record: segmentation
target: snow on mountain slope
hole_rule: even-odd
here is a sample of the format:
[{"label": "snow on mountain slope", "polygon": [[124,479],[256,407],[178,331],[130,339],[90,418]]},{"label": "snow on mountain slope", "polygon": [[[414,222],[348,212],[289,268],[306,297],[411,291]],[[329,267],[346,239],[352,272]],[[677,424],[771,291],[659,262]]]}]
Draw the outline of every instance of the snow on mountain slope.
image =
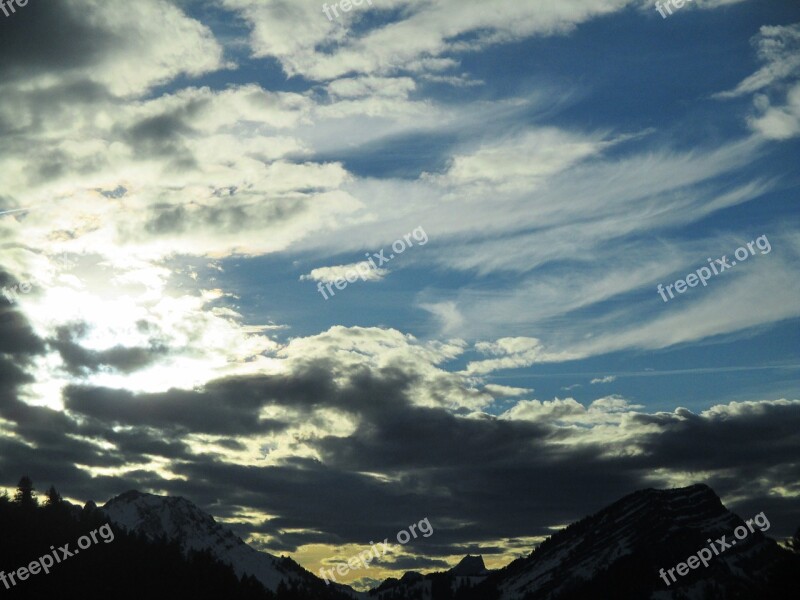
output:
[{"label": "snow on mountain slope", "polygon": [[597,513],[557,533],[544,543],[529,557],[506,569],[498,585],[502,600],[520,600],[524,598],[548,600],[585,585],[596,587],[608,577],[636,579],[641,591],[641,598],[675,598],[678,586],[682,587],[679,598],[692,597],[711,588],[721,593],[715,597],[729,597],[716,582],[729,580],[732,575],[741,582],[756,581],[765,576],[764,565],[771,565],[778,552],[774,542],[766,538],[757,530],[733,549],[717,557],[708,568],[697,571],[668,588],[658,577],[658,568],[670,568],[707,545],[705,541],[709,536],[727,534],[729,540],[735,528],[743,523],[740,518],[726,509],[713,491],[704,484],[669,490],[644,490],[630,495]]},{"label": "snow on mountain slope", "polygon": [[282,559],[256,550],[245,543],[229,529],[217,523],[212,517],[184,498],[159,496],[130,491],[108,501],[102,509],[113,523],[130,531],[141,533],[152,539],[163,537],[178,542],[184,551],[197,550],[208,550],[219,560],[232,566],[238,577],[245,573],[254,576],[268,589],[275,591],[281,582],[301,581],[313,576],[288,559]]}]

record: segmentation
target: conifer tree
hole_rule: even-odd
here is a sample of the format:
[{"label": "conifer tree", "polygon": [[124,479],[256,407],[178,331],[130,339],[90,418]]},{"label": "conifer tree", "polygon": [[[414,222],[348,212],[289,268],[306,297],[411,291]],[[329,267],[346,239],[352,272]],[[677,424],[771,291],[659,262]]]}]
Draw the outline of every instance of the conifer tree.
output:
[{"label": "conifer tree", "polygon": [[23,476],[18,483],[17,490],[14,497],[14,502],[21,507],[26,508],[35,508],[38,504],[33,486],[32,480],[27,476]]}]

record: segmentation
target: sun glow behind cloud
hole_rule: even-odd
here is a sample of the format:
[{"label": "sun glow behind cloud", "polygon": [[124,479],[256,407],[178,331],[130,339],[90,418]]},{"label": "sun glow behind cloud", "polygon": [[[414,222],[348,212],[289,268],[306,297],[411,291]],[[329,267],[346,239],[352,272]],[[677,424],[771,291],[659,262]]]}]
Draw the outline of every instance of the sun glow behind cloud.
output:
[{"label": "sun glow behind cloud", "polygon": [[[487,2],[387,0],[379,7],[330,24],[316,0],[220,0],[205,24],[193,2],[57,0],[26,9],[38,19],[13,22],[43,49],[40,63],[0,36],[0,174],[0,273],[8,282],[34,281],[31,291],[3,310],[0,364],[10,378],[0,404],[1,437],[28,466],[41,456],[67,474],[75,467],[110,494],[122,486],[198,495],[233,521],[262,524],[253,537],[273,552],[294,551],[309,566],[358,546],[354,542],[406,516],[409,499],[452,508],[437,521],[454,526],[438,560],[452,563],[461,550],[482,544],[498,548],[497,565],[568,516],[552,506],[587,506],[583,486],[606,493],[715,478],[732,498],[798,496],[783,450],[796,439],[796,345],[789,339],[800,313],[800,235],[784,168],[797,140],[796,25],[761,26],[724,0],[702,3],[679,18],[730,18],[757,36],[729,72],[716,68],[711,53],[676,54],[655,86],[703,67],[709,78],[628,102],[673,37],[650,5],[637,12],[630,1]],[[775,252],[661,307],[654,285],[671,280],[768,230]],[[432,243],[369,275],[370,283],[324,302],[314,289],[419,225]],[[749,443],[759,444],[769,477],[732,484]],[[366,500],[381,508],[357,523],[326,518],[330,498],[350,508]],[[65,68],[60,40],[48,35],[48,18],[88,42]],[[595,79],[593,56],[617,53],[624,38],[624,68]],[[719,454],[675,453],[710,433],[721,439]],[[623,17],[646,29],[653,48],[617,30]],[[542,507],[541,523],[520,525],[532,505]],[[713,30],[737,49],[736,27]],[[220,34],[220,21],[244,27]],[[745,361],[759,362],[743,379]]]}]

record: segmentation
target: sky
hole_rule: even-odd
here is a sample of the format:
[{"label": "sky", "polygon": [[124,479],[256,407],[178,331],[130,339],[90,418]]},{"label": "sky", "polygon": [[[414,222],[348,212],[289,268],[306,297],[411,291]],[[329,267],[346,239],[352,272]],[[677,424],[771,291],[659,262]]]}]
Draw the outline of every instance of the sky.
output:
[{"label": "sky", "polygon": [[347,10],[314,0],[33,0],[0,19],[0,486],[12,488],[22,473],[78,502],[106,500],[129,489],[187,497],[260,549],[290,556],[315,573],[427,517],[434,531],[343,580],[362,588],[408,570],[442,570],[467,553],[482,553],[490,567],[502,566],[560,528],[637,489],[707,483],[742,517],[765,511],[780,538],[800,527],[800,213],[800,5],[794,0],[694,0],[663,17],[655,2],[635,0],[373,0]]}]

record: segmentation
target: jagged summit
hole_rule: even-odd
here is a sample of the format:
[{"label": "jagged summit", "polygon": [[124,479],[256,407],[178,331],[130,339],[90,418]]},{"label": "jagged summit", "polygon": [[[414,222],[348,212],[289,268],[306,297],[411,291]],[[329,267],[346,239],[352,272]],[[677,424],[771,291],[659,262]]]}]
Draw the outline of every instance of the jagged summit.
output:
[{"label": "jagged summit", "polygon": [[466,555],[450,572],[454,575],[463,576],[476,576],[485,575],[487,571],[485,564],[481,555],[474,556],[470,555]]}]

